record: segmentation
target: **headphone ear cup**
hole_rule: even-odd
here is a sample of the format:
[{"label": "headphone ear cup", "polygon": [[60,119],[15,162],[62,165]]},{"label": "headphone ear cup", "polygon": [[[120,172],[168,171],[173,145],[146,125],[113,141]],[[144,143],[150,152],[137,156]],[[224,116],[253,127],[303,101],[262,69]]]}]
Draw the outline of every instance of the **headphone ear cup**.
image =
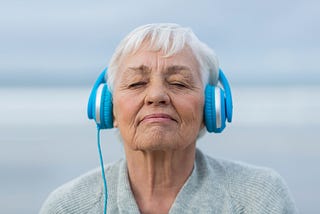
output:
[{"label": "headphone ear cup", "polygon": [[96,107],[96,98],[98,89],[100,86],[100,85],[105,83],[105,75],[107,71],[107,68],[103,70],[103,71],[99,76],[94,84],[93,88],[92,88],[88,102],[87,109],[87,115],[89,119],[93,119],[96,120],[95,113]]},{"label": "headphone ear cup", "polygon": [[213,132],[214,130],[214,124],[216,120],[215,118],[215,114],[214,91],[214,87],[208,84],[205,89],[205,96],[204,115],[205,125],[206,127],[208,132]]},{"label": "headphone ear cup", "polygon": [[112,95],[108,88],[107,84],[104,84],[101,95],[100,115],[100,117],[101,124],[100,125],[100,129],[106,129],[113,128],[113,108],[112,99]]},{"label": "headphone ear cup", "polygon": [[219,133],[223,131],[226,126],[227,114],[226,115],[227,110],[226,105],[226,95],[224,90],[223,89],[219,88],[220,94],[220,108],[221,124],[220,128],[217,128],[217,133]]},{"label": "headphone ear cup", "polygon": [[205,97],[204,116],[205,124],[208,131],[208,132],[212,132],[219,133],[225,128],[226,124],[225,125],[226,117],[225,98],[225,94],[223,90],[222,89],[218,87],[212,86],[208,84],[206,87],[205,92]]},{"label": "headphone ear cup", "polygon": [[113,112],[112,95],[108,88],[107,83],[106,85],[105,77],[107,72],[107,68],[105,68],[96,81],[91,91],[88,103],[87,110],[87,114],[89,119],[94,119],[99,129],[106,129],[113,128]]}]

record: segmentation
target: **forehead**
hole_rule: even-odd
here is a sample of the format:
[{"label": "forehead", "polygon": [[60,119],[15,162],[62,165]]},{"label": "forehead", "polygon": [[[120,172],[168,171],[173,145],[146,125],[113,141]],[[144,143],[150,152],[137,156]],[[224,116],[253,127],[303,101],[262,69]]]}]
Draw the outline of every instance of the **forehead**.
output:
[{"label": "forehead", "polygon": [[165,71],[169,68],[180,68],[184,67],[196,74],[200,75],[199,69],[199,65],[195,57],[190,48],[186,47],[177,53],[171,56],[167,56],[161,51],[153,51],[142,47],[135,53],[131,55],[125,56],[120,64],[119,71],[124,72],[128,70],[128,68],[134,68],[143,67],[148,68],[151,72],[156,71]]}]

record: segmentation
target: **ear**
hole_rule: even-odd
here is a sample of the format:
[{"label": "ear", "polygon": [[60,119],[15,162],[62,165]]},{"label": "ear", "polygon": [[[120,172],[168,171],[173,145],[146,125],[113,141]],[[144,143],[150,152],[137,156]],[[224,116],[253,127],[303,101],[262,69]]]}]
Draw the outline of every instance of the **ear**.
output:
[{"label": "ear", "polygon": [[118,128],[118,127],[117,116],[116,118],[115,114],[113,110],[113,126],[114,128]]},{"label": "ear", "polygon": [[204,119],[201,124],[201,128],[202,130],[205,126]]}]

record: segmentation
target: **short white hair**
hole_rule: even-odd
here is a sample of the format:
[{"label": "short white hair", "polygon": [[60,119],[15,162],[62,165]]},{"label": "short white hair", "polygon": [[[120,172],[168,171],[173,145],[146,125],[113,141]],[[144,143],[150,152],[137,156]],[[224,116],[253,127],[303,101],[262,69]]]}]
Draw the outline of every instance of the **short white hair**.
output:
[{"label": "short white hair", "polygon": [[218,60],[213,50],[207,46],[207,45],[200,41],[190,28],[182,27],[176,24],[170,23],[158,23],[154,24],[149,24],[138,27],[128,34],[120,43],[116,49],[109,63],[107,75],[106,77],[108,86],[110,91],[113,92],[114,84],[118,69],[123,58],[138,51],[145,42],[147,42],[149,50],[154,51],[161,51],[164,53],[164,57],[169,57],[174,55],[181,51],[187,46],[191,48],[191,50],[199,64],[199,68],[204,88],[206,84],[216,85],[218,81],[219,72],[219,65]]}]

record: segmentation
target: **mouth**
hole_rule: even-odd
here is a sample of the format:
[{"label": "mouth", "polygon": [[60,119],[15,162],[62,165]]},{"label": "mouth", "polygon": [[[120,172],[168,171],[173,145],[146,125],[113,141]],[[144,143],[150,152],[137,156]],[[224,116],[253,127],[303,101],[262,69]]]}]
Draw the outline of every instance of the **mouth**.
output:
[{"label": "mouth", "polygon": [[161,113],[154,113],[156,114],[151,114],[144,116],[140,122],[139,123],[139,124],[143,122],[156,123],[161,123],[170,122],[174,121],[177,122],[173,117],[167,114]]}]

